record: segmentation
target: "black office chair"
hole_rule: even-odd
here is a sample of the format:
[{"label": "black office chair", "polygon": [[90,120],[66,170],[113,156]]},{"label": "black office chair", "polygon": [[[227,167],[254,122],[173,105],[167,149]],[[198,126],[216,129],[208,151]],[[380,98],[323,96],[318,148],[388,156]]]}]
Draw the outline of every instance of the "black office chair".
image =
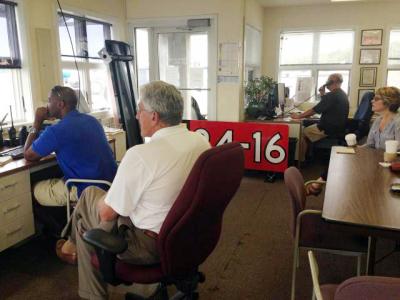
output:
[{"label": "black office chair", "polygon": [[350,133],[354,133],[357,137],[357,141],[360,141],[363,137],[367,136],[370,128],[370,121],[373,114],[371,101],[375,96],[374,92],[366,92],[362,97],[361,101],[353,118],[348,120],[346,126],[346,134]]},{"label": "black office chair", "polygon": [[344,138],[345,135],[349,133],[355,133],[358,142],[364,137],[368,135],[369,130],[370,126],[370,121],[373,114],[371,101],[375,95],[373,92],[366,92],[363,96],[355,114],[353,118],[349,118],[346,123],[345,132],[341,134],[334,136],[329,136],[314,143],[313,146],[313,151],[317,151],[324,152],[327,156],[329,158],[331,147],[339,145],[346,145]]},{"label": "black office chair", "polygon": [[192,115],[192,119],[203,120],[205,120],[205,118],[201,113],[197,100],[193,97],[191,97],[191,101]]}]

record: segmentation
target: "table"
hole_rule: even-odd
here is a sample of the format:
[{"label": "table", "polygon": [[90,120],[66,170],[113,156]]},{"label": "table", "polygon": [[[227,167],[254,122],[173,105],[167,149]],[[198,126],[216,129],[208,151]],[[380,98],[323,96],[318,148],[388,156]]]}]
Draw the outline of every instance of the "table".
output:
[{"label": "table", "polygon": [[337,147],[333,147],[331,153],[322,216],[325,220],[329,221],[345,223],[355,226],[355,229],[362,233],[371,237],[371,250],[368,267],[368,272],[373,272],[373,264],[370,263],[374,259],[375,251],[374,246],[376,237],[400,238],[400,197],[390,192],[390,187],[392,183],[400,183],[400,177],[389,169],[381,167],[378,163],[383,160],[383,151],[364,147],[356,147],[356,154],[340,154],[336,153]]}]

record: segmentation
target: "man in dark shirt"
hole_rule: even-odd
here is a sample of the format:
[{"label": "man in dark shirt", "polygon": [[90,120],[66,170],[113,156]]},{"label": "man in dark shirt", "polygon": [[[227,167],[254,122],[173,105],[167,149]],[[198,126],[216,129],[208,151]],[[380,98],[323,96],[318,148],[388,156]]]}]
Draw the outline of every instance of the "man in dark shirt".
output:
[{"label": "man in dark shirt", "polygon": [[[302,153],[300,153],[300,160],[304,162],[305,154],[309,144],[317,141],[328,136],[339,136],[344,134],[345,126],[349,111],[349,105],[348,98],[344,91],[340,88],[343,81],[342,75],[338,73],[334,73],[329,76],[327,81],[319,90],[321,97],[321,101],[314,107],[300,114],[291,114],[291,119],[300,119],[309,117],[317,113],[322,115],[319,122],[305,128],[303,132],[302,149]],[[329,89],[329,93],[325,93],[325,88]]]}]

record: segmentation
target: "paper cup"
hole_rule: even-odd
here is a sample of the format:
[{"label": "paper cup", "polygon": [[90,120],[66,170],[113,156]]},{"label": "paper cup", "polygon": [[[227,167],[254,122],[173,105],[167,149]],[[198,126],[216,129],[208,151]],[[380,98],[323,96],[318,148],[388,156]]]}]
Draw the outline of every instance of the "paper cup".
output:
[{"label": "paper cup", "polygon": [[385,152],[390,153],[397,153],[398,145],[399,144],[398,141],[394,140],[389,140],[385,142]]},{"label": "paper cup", "polygon": [[384,162],[391,162],[395,160],[396,160],[397,156],[397,153],[392,153],[384,152]]},{"label": "paper cup", "polygon": [[348,146],[355,146],[357,143],[356,135],[351,133],[349,135],[348,133],[345,137],[346,142]]}]

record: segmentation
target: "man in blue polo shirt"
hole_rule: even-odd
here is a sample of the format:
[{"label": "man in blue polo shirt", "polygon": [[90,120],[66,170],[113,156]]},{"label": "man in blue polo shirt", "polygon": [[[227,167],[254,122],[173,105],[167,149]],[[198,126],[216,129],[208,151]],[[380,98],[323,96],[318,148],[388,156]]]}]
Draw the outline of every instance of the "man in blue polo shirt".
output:
[{"label": "man in blue polo shirt", "polygon": [[[78,112],[76,108],[78,100],[75,91],[68,87],[56,86],[49,93],[47,107],[39,107],[36,111],[34,121],[24,147],[24,155],[26,160],[33,161],[39,160],[55,151],[58,163],[64,175],[64,179],[54,178],[38,182],[34,187],[34,195],[39,204],[46,206],[66,206],[68,192],[64,185],[64,181],[70,178],[93,179],[112,181],[117,170],[117,166],[103,129],[101,125],[94,117]],[[87,184],[78,184],[71,192],[70,200],[77,200]],[[62,119],[57,123],[48,127],[37,137],[44,119]]]}]

